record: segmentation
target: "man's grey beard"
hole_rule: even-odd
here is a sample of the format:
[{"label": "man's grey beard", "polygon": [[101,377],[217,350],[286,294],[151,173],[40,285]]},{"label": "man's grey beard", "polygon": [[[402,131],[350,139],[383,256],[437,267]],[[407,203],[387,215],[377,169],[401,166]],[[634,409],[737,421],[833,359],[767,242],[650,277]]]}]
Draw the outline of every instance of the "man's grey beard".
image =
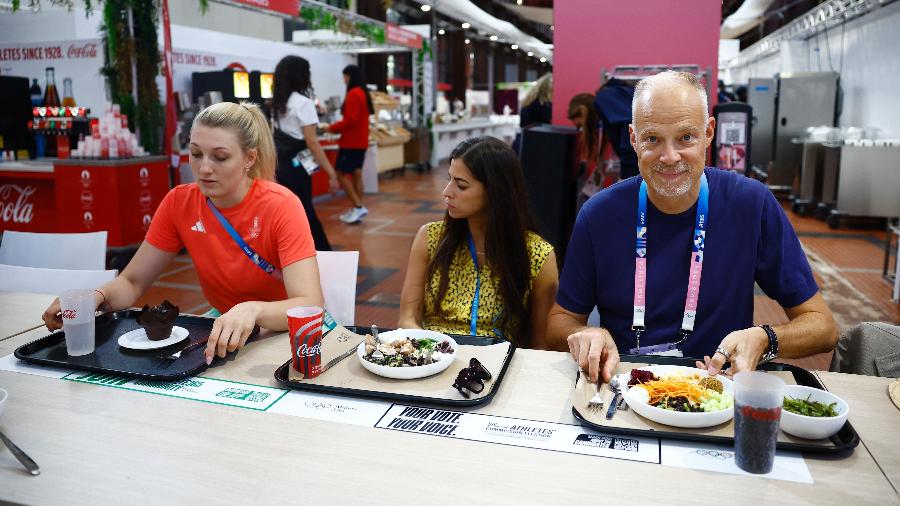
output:
[{"label": "man's grey beard", "polygon": [[[666,197],[678,197],[687,193],[691,188],[693,184],[693,179],[689,177],[680,182],[671,183],[660,179],[656,177],[651,177],[650,182],[655,192],[661,196]],[[670,173],[672,168],[658,162],[651,167],[651,175],[655,175],[656,172],[661,172]],[[685,161],[680,161],[675,164],[675,172],[682,173],[690,173],[690,167]]]}]

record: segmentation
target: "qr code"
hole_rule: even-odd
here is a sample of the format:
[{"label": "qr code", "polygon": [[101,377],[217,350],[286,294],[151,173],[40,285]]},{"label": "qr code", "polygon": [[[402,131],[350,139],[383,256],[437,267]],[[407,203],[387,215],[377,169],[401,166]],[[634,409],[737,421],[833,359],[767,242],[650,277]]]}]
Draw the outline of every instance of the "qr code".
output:
[{"label": "qr code", "polygon": [[634,452],[638,452],[639,441],[635,439],[630,439],[616,438],[613,445],[613,449],[617,450]]},{"label": "qr code", "polygon": [[739,124],[734,124],[733,126],[731,124],[724,126],[724,132],[722,144],[744,144],[745,140],[745,134],[743,125]]}]

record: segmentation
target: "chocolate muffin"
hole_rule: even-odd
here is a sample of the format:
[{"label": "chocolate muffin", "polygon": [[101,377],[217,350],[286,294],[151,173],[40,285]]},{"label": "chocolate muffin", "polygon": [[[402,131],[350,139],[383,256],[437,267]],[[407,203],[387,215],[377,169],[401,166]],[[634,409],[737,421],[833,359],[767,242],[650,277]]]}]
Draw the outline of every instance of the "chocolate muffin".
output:
[{"label": "chocolate muffin", "polygon": [[166,339],[170,337],[174,323],[179,313],[179,308],[165,299],[162,303],[152,308],[145,304],[136,320],[144,329],[149,339],[153,341],[158,341]]}]

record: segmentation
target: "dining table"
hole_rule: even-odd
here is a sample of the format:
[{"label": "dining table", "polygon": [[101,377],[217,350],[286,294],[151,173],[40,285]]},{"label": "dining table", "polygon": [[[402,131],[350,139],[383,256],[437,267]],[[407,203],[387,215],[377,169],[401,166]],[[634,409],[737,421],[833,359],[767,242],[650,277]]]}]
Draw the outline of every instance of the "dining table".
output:
[{"label": "dining table", "polygon": [[[712,501],[734,504],[899,504],[900,413],[887,397],[887,379],[818,372],[821,383],[851,404],[850,420],[860,435],[861,445],[838,455],[802,454],[812,479],[812,484],[503,444],[417,434],[352,423],[242,408],[0,369],[0,386],[9,393],[0,429],[42,467],[40,476],[29,476],[8,451],[0,451],[0,501],[31,504],[95,504],[270,503],[283,502],[342,504],[591,504],[600,502],[685,504]],[[490,403],[454,410],[524,421],[579,425],[572,412],[577,367],[567,353],[518,348],[513,355],[501,385]],[[272,373],[290,358],[287,333],[264,331],[257,340],[214,364],[198,376],[241,384],[281,388]],[[0,312],[4,339],[0,340],[0,360],[7,360],[17,347],[48,335],[46,329],[27,330],[46,308],[45,300],[32,294],[2,294]],[[360,402],[358,398],[328,394],[329,404]]]}]

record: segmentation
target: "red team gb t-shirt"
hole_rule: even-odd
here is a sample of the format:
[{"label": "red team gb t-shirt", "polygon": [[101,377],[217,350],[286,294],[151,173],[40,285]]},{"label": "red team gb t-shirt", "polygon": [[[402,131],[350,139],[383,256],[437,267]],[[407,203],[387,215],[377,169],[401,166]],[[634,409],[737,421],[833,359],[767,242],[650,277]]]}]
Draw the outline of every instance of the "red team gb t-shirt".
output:
[{"label": "red team gb t-shirt", "polygon": [[[206,200],[195,183],[174,187],[165,197],[154,215],[145,240],[155,247],[168,252],[177,252],[186,247],[195,265],[203,293],[212,306],[223,314],[239,303],[252,300],[265,301],[283,300],[288,297],[283,282],[267,274],[246,256],[208,207]],[[284,187],[268,180],[256,179],[242,201],[236,206],[218,209],[254,251],[280,270],[297,261],[315,256],[316,252],[309,225],[302,205],[296,195]]]}]

